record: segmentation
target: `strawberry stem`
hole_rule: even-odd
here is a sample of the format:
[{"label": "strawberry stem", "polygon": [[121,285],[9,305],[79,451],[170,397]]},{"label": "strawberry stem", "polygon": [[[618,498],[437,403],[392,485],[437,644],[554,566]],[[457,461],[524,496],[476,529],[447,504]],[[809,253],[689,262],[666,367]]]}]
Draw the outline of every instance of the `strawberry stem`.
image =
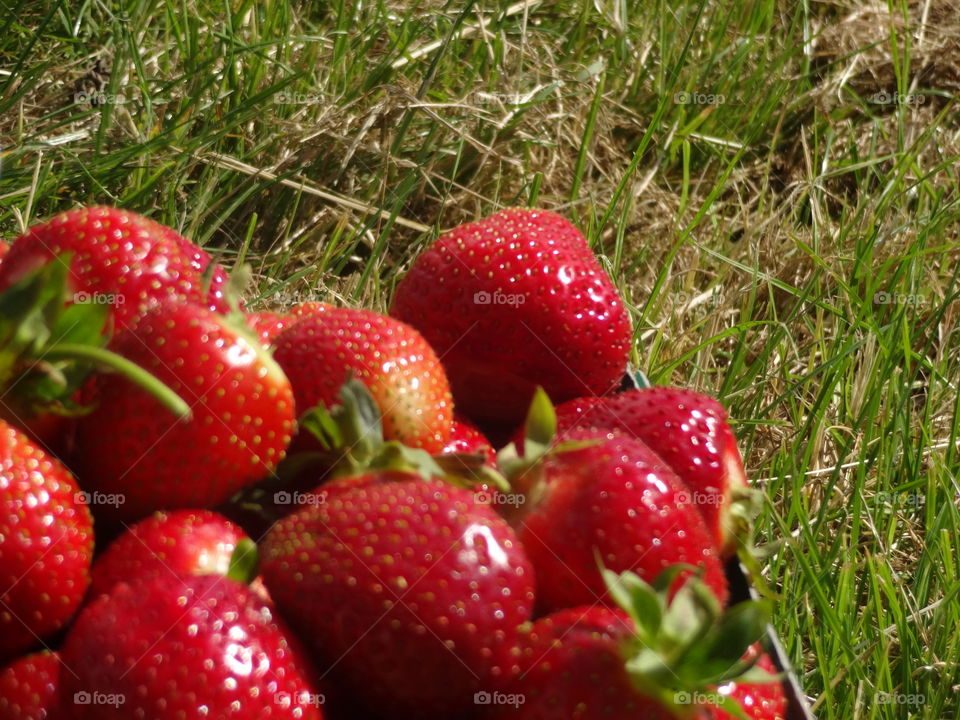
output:
[{"label": "strawberry stem", "polygon": [[91,361],[102,367],[108,368],[128,379],[136,385],[149,393],[181,420],[191,418],[191,408],[178,394],[143,368],[115,353],[100,347],[70,343],[62,343],[54,346],[45,352],[45,360],[66,360],[77,359]]}]

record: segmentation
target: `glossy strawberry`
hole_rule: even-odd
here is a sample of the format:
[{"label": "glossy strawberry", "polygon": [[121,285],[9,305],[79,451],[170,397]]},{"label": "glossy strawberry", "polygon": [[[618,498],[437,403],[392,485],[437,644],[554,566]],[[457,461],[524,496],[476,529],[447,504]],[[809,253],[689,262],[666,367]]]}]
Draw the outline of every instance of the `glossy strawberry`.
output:
[{"label": "glossy strawberry", "polygon": [[9,661],[65,626],[79,606],[90,582],[90,568],[94,542],[91,516],[73,477],[59,462],[45,453],[16,429],[0,421],[0,661]]},{"label": "glossy strawberry", "polygon": [[0,720],[67,720],[69,716],[62,712],[59,697],[59,688],[61,664],[57,654],[47,651],[43,651],[20,658],[0,670]]},{"label": "glossy strawberry", "polygon": [[340,388],[349,377],[355,377],[367,386],[381,410],[384,437],[433,452],[441,452],[449,437],[452,419],[452,403],[448,382],[436,354],[416,330],[391,318],[371,311],[317,304],[302,307],[297,311],[304,315],[299,321],[275,338],[274,358],[290,379],[295,394],[298,413],[302,414],[316,405],[332,406],[338,402]]},{"label": "glossy strawberry", "polygon": [[250,538],[240,528],[219,514],[206,510],[178,510],[169,512],[159,512],[131,526],[100,555],[94,565],[91,593],[94,597],[107,592],[119,582],[142,581],[160,575],[227,575],[231,559],[239,541]]},{"label": "glossy strawberry", "polygon": [[73,671],[62,674],[61,698],[85,697],[90,701],[72,706],[74,720],[107,720],[137,718],[145,720],[207,720],[233,718],[274,718],[320,720],[323,697],[313,684],[311,668],[297,644],[276,617],[272,607],[239,582],[213,575],[179,578],[167,574],[137,586],[121,583],[83,609],[67,636],[62,652],[64,665]]},{"label": "glossy strawberry", "polygon": [[33,227],[14,241],[0,268],[0,290],[6,289],[35,268],[66,252],[73,253],[71,278],[77,301],[109,302],[116,327],[123,328],[156,302],[166,299],[204,303],[220,311],[228,310],[222,294],[226,276],[220,268],[213,271],[209,291],[204,290],[203,273],[212,260],[207,253],[172,230],[135,213],[110,207],[98,206],[67,211]]},{"label": "glossy strawberry", "polygon": [[563,217],[544,210],[510,209],[449,231],[419,256],[396,290],[390,314],[420,330],[442,359],[451,382],[457,407],[483,427],[500,425],[515,426],[521,422],[537,385],[543,386],[555,403],[584,395],[601,395],[615,389],[623,373],[631,342],[630,320],[615,287],[601,268],[581,233]]},{"label": "glossy strawberry", "polygon": [[336,684],[379,717],[432,718],[465,717],[473,708],[473,695],[502,672],[494,660],[510,642],[516,627],[530,617],[534,580],[529,563],[509,527],[489,506],[475,502],[473,492],[408,473],[379,472],[322,485],[324,501],[308,505],[279,522],[261,545],[263,577],[274,599],[320,658],[320,672],[330,672]]},{"label": "glossy strawberry", "polygon": [[441,452],[445,454],[457,453],[480,454],[484,457],[487,464],[496,467],[496,451],[483,433],[471,422],[463,417],[455,415],[451,428],[451,432],[448,442]]},{"label": "glossy strawberry", "polygon": [[573,427],[623,431],[641,440],[669,465],[689,489],[689,500],[702,514],[717,546],[729,555],[735,548],[739,522],[733,502],[748,485],[734,435],[728,423],[726,410],[714,398],[689,390],[662,386],[629,391],[604,399],[588,398],[574,400],[559,406],[556,411],[559,432]]},{"label": "glossy strawberry", "polygon": [[522,627],[507,660],[501,660],[505,680],[485,697],[492,718],[517,718],[525,720],[678,720],[711,720],[710,698],[727,711],[736,709],[734,700],[711,694],[717,681],[771,678],[765,673],[758,674],[743,657],[745,650],[763,636],[770,615],[766,604],[749,600],[724,611],[698,578],[688,578],[675,593],[671,589],[682,567],[673,565],[648,584],[631,571],[618,574],[604,569],[604,582],[614,603],[612,607],[590,605],[558,611]]},{"label": "glossy strawberry", "polygon": [[[629,618],[621,611],[597,606],[584,606],[560,611],[540,619],[524,628],[513,657],[514,666],[509,669],[515,680],[500,690],[486,691],[489,699],[489,718],[513,718],[520,720],[677,720],[677,716],[656,701],[638,692],[625,668],[624,646],[633,633]],[[710,720],[705,711],[690,720]]]},{"label": "glossy strawberry", "polygon": [[283,457],[295,426],[293,396],[288,380],[263,347],[252,338],[234,328],[227,319],[199,306],[165,303],[146,313],[135,326],[114,338],[114,351],[148,370],[184,398],[193,410],[191,419],[177,419],[152,397],[117,375],[99,377],[96,409],[78,423],[73,464],[85,488],[123,500],[110,508],[98,508],[119,519],[138,519],[157,509],[210,506],[224,501],[240,488],[269,475]]},{"label": "glossy strawberry", "polygon": [[[764,683],[744,683],[733,680],[720,686],[714,690],[717,694],[735,699],[750,720],[787,720],[787,703],[782,683],[776,681]],[[752,653],[760,653],[755,666],[774,676],[779,672],[769,655],[756,646]],[[718,708],[714,710],[714,720],[735,720],[733,715]]]},{"label": "glossy strawberry", "polygon": [[604,436],[589,431],[572,430],[558,438],[586,445],[548,453],[537,466],[522,472],[514,487],[526,497],[511,517],[519,538],[532,561],[538,578],[538,605],[545,612],[608,600],[597,559],[614,572],[632,570],[649,582],[670,565],[684,563],[703,568],[706,582],[722,605],[727,601],[728,589],[718,552],[700,514],[687,498],[689,491],[664,462],[640,441],[615,434]]},{"label": "glossy strawberry", "polygon": [[245,314],[245,319],[248,325],[265,347],[272,347],[274,338],[295,322],[295,318],[291,314],[287,314],[269,311],[261,311]]}]

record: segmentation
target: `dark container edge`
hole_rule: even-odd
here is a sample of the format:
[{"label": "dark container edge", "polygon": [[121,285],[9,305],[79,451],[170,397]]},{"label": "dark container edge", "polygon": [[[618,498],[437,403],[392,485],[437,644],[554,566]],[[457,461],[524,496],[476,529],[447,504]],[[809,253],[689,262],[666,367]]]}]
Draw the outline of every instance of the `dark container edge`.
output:
[{"label": "dark container edge", "polygon": [[[776,666],[784,675],[784,689],[788,704],[787,720],[816,720],[810,708],[799,681],[775,630],[772,625],[768,625],[764,642],[766,650]],[[751,599],[759,599],[760,595],[750,583],[748,573],[735,556],[726,562],[725,570],[730,588],[730,600],[734,603]],[[629,367],[617,392],[649,386],[645,376]]]}]

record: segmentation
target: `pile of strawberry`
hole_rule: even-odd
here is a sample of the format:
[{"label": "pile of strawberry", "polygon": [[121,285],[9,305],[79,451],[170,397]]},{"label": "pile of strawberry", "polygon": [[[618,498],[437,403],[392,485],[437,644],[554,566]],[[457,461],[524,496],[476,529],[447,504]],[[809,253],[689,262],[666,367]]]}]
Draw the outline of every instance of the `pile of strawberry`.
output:
[{"label": "pile of strawberry", "polygon": [[784,719],[784,690],[762,643],[769,608],[760,601],[730,605],[724,564],[743,543],[752,498],[725,410],[711,398],[681,388],[647,387],[619,392],[633,337],[625,306],[578,230],[556,213],[516,208],[452,230],[421,254],[396,288],[390,315],[312,302],[274,312],[244,313],[226,274],[204,251],[172,230],[130,212],[98,206],[67,212],[31,229],[6,247],[0,268],[0,665],[0,720],[287,718],[445,720]]}]

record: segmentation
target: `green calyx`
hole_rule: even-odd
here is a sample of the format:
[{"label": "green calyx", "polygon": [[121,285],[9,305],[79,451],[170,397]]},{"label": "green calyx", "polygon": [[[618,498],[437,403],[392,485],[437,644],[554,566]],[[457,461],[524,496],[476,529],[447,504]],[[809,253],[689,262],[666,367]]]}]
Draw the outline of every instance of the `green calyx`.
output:
[{"label": "green calyx", "polygon": [[538,387],[534,393],[524,426],[523,456],[513,442],[498,452],[498,464],[509,485],[513,492],[526,496],[528,503],[514,505],[520,513],[520,508],[530,509],[536,505],[536,501],[544,487],[543,469],[545,460],[551,456],[588,447],[601,441],[572,441],[556,442],[557,428],[557,417],[553,404],[543,388]]},{"label": "green calyx", "polygon": [[[762,599],[745,601],[724,610],[713,593],[700,578],[701,571],[687,565],[673,565],[666,569],[650,585],[632,572],[617,573],[602,568],[603,576],[612,599],[631,619],[635,633],[626,639],[622,648],[626,670],[639,692],[657,701],[680,718],[693,717],[698,709],[688,701],[695,694],[708,694],[718,707],[736,717],[746,719],[742,709],[734,699],[719,695],[715,687],[731,681],[754,684],[779,681],[779,677],[754,666],[757,659],[744,660],[750,646],[764,637],[770,614],[770,603]],[[671,591],[679,574],[686,571],[695,571],[672,596]]]},{"label": "green calyx", "polygon": [[231,556],[226,577],[246,585],[250,584],[257,576],[259,565],[259,557],[257,545],[249,538],[243,538],[237,544]]},{"label": "green calyx", "polygon": [[48,413],[63,415],[82,415],[90,409],[76,404],[75,395],[94,371],[114,372],[122,375],[152,395],[179,418],[189,418],[190,409],[180,396],[145,370],[106,348],[109,337],[105,331],[111,307],[106,303],[69,302],[78,298],[69,291],[70,254],[65,254],[41,266],[0,295],[0,389],[5,391],[5,408],[14,415],[33,416]]},{"label": "green calyx", "polygon": [[342,387],[340,393],[341,404],[328,409],[321,405],[310,410],[300,418],[300,428],[316,437],[323,449],[321,453],[304,453],[303,457],[293,456],[289,462],[307,464],[319,461],[331,468],[331,477],[350,477],[373,471],[394,471],[412,473],[427,478],[438,478],[460,487],[472,487],[480,482],[492,483],[498,487],[505,487],[505,482],[497,472],[482,463],[482,457],[465,454],[435,457],[423,449],[412,448],[398,441],[384,439],[381,419],[382,413],[367,387],[358,380],[351,378]]}]

